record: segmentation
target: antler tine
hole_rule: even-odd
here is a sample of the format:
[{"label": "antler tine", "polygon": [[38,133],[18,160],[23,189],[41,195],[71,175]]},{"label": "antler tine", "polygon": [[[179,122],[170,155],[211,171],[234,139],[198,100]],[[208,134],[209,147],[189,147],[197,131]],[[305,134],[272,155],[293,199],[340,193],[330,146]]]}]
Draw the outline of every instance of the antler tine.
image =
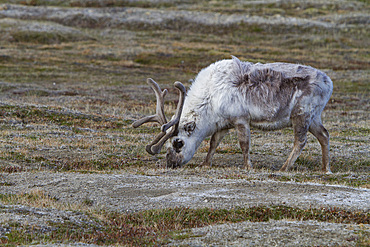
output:
[{"label": "antler tine", "polygon": [[157,135],[155,139],[151,142],[152,143],[146,146],[146,150],[149,154],[154,155],[159,153],[161,148],[163,145],[163,143],[159,149],[158,148],[154,148],[152,151],[152,149],[167,133],[165,132],[161,132],[161,133]]},{"label": "antler tine", "polygon": [[166,124],[167,120],[164,113],[164,98],[168,91],[165,89],[162,91],[158,84],[152,79],[148,77],[147,82],[151,87],[155,93],[157,102],[156,107],[156,114],[154,115],[148,116],[143,118],[136,121],[131,125],[135,128],[136,128],[147,122],[157,122],[162,125]]},{"label": "antler tine", "polygon": [[[175,87],[179,90],[179,100],[176,111],[175,116],[171,121],[166,124],[162,125],[161,129],[162,131],[157,137],[151,144],[147,146],[147,150],[148,152],[148,148],[153,154],[158,154],[166,141],[177,133],[180,119],[183,107],[186,94],[186,89],[184,85],[180,82],[178,82],[178,81],[174,83]],[[170,131],[166,133],[166,132],[171,126],[172,128]]]},{"label": "antler tine", "polygon": [[158,140],[156,144],[153,140],[152,144],[148,145],[146,148],[147,152],[148,150],[148,149],[152,152],[148,152],[152,154],[156,154],[160,153],[162,147],[167,140],[173,136],[176,132],[176,128],[174,126],[168,133],[164,132],[162,132],[157,136],[156,140]]},{"label": "antler tine", "polygon": [[181,115],[184,103],[186,93],[186,89],[184,85],[181,82],[177,81],[174,84],[174,85],[179,91],[179,100],[176,111],[175,116],[172,120],[165,124],[161,127],[162,132],[164,132],[172,126],[177,126],[176,129],[178,126],[178,125]]}]

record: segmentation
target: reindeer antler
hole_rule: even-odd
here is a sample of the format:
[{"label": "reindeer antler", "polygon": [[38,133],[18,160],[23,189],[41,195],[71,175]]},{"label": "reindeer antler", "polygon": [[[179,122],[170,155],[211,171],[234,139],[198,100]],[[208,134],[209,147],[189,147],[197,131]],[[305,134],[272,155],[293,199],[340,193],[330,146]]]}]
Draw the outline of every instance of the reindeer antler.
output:
[{"label": "reindeer antler", "polygon": [[[155,93],[157,101],[156,111],[155,115],[148,116],[138,120],[131,125],[136,128],[147,122],[157,122],[162,125],[161,132],[156,137],[150,144],[146,146],[146,151],[150,154],[154,155],[159,153],[162,147],[167,140],[174,135],[175,135],[178,129],[179,122],[185,99],[186,89],[182,83],[177,81],[173,84],[179,91],[179,100],[176,111],[175,115],[171,121],[167,122],[164,112],[164,98],[168,91],[165,89],[162,91],[157,83],[152,79],[148,77],[147,82],[152,88]],[[171,126],[172,128],[168,133],[167,131]]]},{"label": "reindeer antler", "polygon": [[168,92],[167,89],[166,89],[162,91],[159,86],[153,79],[149,78],[148,77],[147,82],[152,88],[155,93],[157,102],[156,110],[156,114],[154,115],[148,116],[143,118],[136,121],[131,125],[135,128],[136,128],[147,122],[157,122],[162,125],[167,123],[167,120],[164,113],[164,98]]}]

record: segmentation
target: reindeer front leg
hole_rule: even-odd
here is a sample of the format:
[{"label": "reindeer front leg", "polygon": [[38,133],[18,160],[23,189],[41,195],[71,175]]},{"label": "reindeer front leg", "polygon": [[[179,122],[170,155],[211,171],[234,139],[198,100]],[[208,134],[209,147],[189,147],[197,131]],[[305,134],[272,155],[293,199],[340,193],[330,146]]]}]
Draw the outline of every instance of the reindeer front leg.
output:
[{"label": "reindeer front leg", "polygon": [[228,129],[224,129],[217,132],[212,135],[210,143],[210,147],[205,160],[202,164],[202,166],[210,166],[212,165],[211,160],[216,151],[216,149],[221,141],[228,132]]},{"label": "reindeer front leg", "polygon": [[245,121],[242,121],[235,124],[235,128],[236,128],[239,140],[240,146],[242,150],[244,162],[244,167],[249,170],[253,170],[251,169],[253,168],[249,157],[250,139],[250,127],[249,122]]},{"label": "reindeer front leg", "polygon": [[310,126],[309,130],[318,140],[321,146],[322,152],[322,172],[327,172],[325,173],[330,174],[332,173],[330,169],[329,160],[330,160],[329,155],[329,133],[326,129],[322,124],[321,121],[321,117],[319,116],[318,118],[314,119],[313,123]]}]

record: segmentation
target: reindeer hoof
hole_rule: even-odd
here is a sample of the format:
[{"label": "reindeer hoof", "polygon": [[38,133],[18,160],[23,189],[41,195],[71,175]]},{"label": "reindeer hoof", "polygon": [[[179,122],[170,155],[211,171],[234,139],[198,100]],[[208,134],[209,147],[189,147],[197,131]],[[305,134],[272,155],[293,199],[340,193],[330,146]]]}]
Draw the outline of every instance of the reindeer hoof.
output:
[{"label": "reindeer hoof", "polygon": [[249,171],[253,171],[253,169],[254,171],[253,166],[249,165],[245,165],[243,166],[245,170]]},{"label": "reindeer hoof", "polygon": [[253,171],[253,166],[251,162],[252,161],[247,160],[249,161],[247,163],[243,165],[244,168],[249,171]]},{"label": "reindeer hoof", "polygon": [[201,167],[208,167],[206,168],[210,167],[209,168],[212,166],[211,162],[207,162],[205,161],[201,163],[200,166]]}]

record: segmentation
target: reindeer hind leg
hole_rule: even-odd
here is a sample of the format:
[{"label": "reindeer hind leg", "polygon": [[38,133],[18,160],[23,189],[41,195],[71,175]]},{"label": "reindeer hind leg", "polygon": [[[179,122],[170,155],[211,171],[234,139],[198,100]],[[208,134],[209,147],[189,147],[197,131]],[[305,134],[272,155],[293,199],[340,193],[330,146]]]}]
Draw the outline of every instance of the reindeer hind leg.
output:
[{"label": "reindeer hind leg", "polygon": [[329,154],[329,134],[328,132],[322,124],[321,122],[321,118],[319,118],[314,120],[312,124],[310,126],[309,130],[318,140],[321,146],[322,152],[322,171],[327,173],[331,173],[329,161],[330,161]]},{"label": "reindeer hind leg", "polygon": [[300,154],[304,147],[306,143],[307,139],[307,134],[310,124],[310,117],[306,114],[302,114],[292,118],[293,129],[294,135],[294,145],[292,150],[287,160],[281,168],[280,171],[283,172],[292,167],[292,166]]}]

